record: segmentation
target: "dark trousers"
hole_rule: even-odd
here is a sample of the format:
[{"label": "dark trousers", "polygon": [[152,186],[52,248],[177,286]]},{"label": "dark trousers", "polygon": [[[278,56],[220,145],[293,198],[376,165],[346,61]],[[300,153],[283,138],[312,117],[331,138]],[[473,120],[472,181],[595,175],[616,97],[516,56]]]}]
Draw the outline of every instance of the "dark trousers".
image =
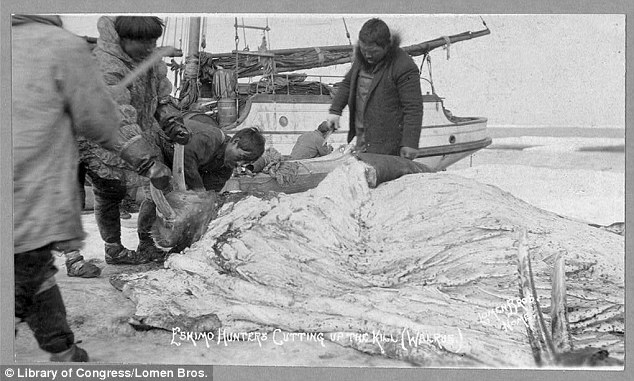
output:
[{"label": "dark trousers", "polygon": [[[100,178],[88,171],[88,175],[91,180],[92,184],[95,201],[95,216],[101,237],[105,243],[120,243],[121,237],[120,206],[127,195],[127,189],[124,182],[117,180],[113,180]],[[151,200],[146,198],[141,204],[139,211],[137,224],[139,241],[152,241],[151,234],[151,230],[156,217],[155,203]]]},{"label": "dark trousers", "polygon": [[157,216],[156,211],[156,205],[151,199],[145,198],[142,202],[140,206],[137,223],[137,228],[139,240],[140,242],[147,241],[153,242],[151,236],[151,232],[153,224]]},{"label": "dark trousers", "polygon": [[79,162],[78,167],[78,176],[79,190],[81,205],[81,206],[82,211],[85,207],[86,196],[85,187],[87,170],[85,164],[81,162]]},{"label": "dark trousers", "polygon": [[15,297],[15,316],[25,321],[32,331],[41,349],[51,353],[58,353],[70,348],[74,342],[74,335],[69,326],[66,319],[66,312],[60,291],[57,285],[38,293],[43,283],[57,272],[51,250],[51,245],[42,248],[14,255]]},{"label": "dark trousers", "polygon": [[126,195],[127,189],[124,182],[117,180],[113,180],[100,178],[89,172],[88,174],[91,179],[95,202],[94,211],[95,209],[95,217],[101,237],[105,243],[120,243],[121,237],[120,208],[122,201]]}]

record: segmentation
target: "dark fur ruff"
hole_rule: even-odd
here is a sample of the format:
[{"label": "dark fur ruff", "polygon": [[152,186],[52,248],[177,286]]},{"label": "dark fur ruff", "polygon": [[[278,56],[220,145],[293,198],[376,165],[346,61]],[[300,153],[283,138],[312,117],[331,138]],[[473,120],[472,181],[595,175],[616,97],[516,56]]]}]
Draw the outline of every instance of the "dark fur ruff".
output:
[{"label": "dark fur ruff", "polygon": [[[382,60],[378,65],[387,64],[393,60],[396,55],[397,50],[400,46],[401,42],[401,37],[399,33],[391,33],[391,41],[387,52],[385,56]],[[355,46],[355,58],[362,66],[366,71],[371,71],[375,66],[369,64],[361,53],[357,42]]]}]

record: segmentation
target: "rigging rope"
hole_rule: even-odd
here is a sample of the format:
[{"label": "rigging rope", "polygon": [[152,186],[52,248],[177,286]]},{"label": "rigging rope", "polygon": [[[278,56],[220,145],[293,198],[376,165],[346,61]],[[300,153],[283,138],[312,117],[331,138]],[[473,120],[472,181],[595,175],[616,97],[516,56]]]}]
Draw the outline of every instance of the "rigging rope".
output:
[{"label": "rigging rope", "polygon": [[244,42],[243,40],[245,47],[243,49],[244,51],[248,51],[250,50],[248,44],[246,42],[246,28],[244,28],[245,22],[244,23],[244,18],[242,18],[242,24],[243,36]]},{"label": "rigging rope", "polygon": [[272,49],[272,48],[269,31],[270,31],[269,25],[268,22],[268,18],[266,18],[266,27],[264,33],[266,36],[268,43],[268,48],[269,50]]},{"label": "rigging rope", "polygon": [[436,94],[435,89],[433,83],[432,73],[431,56],[428,54],[426,54],[427,63],[428,63],[429,80],[432,92],[432,94]]},{"label": "rigging rope", "polygon": [[182,33],[184,36],[181,41],[183,40],[187,42],[189,42],[191,37],[189,34],[190,24],[190,20],[186,20],[183,24]]},{"label": "rigging rope", "polygon": [[176,46],[176,41],[178,25],[178,18],[175,19],[174,34],[174,39],[173,37],[174,42],[174,46]]},{"label": "rigging rope", "polygon": [[346,23],[345,18],[342,17],[342,18],[346,32],[346,36],[349,42],[350,46],[352,46],[352,44],[349,31]]},{"label": "rigging rope", "polygon": [[165,21],[164,32],[162,35],[161,42],[161,46],[164,46],[165,44],[165,40],[167,33],[169,25],[169,17],[166,17]]},{"label": "rigging rope", "polygon": [[[180,78],[180,86],[176,90],[182,92],[184,85],[185,87],[185,82],[183,78],[184,74],[183,61],[181,58],[181,68],[178,73]],[[179,49],[182,49],[182,43],[185,31],[185,20],[183,19],[181,23],[181,27],[179,43]],[[176,44],[176,41],[177,29],[175,26],[174,35],[174,44]],[[178,25],[178,18],[176,18],[176,25]]]},{"label": "rigging rope", "polygon": [[203,17],[202,34],[201,41],[201,45],[203,52],[206,47],[206,35],[207,23],[207,19]]},{"label": "rigging rope", "polygon": [[[196,98],[197,100],[200,95],[201,91],[201,86],[199,81],[200,69],[200,50],[201,52],[200,46],[197,46],[196,57],[195,62],[196,60],[196,76],[195,80],[196,88],[195,86],[196,92]],[[198,37],[200,37],[201,33],[201,27],[199,23],[199,29],[197,32]]]},{"label": "rigging rope", "polygon": [[239,42],[238,27],[237,20],[237,16],[235,19],[235,39],[234,37],[235,43],[235,49],[236,51],[238,50]]},{"label": "rigging rope", "polygon": [[185,65],[184,74],[186,79],[197,79],[198,76],[199,60],[196,56],[192,55],[190,55],[186,57],[185,61]]}]

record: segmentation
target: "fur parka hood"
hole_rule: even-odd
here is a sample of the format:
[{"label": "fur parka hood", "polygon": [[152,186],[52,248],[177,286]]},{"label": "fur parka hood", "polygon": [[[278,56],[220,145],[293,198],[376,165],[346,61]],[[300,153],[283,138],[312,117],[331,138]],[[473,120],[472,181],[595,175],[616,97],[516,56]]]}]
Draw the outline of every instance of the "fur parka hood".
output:
[{"label": "fur parka hood", "polygon": [[[385,56],[381,62],[389,62],[393,60],[396,55],[397,51],[400,47],[401,41],[401,35],[397,32],[391,32],[391,41],[387,52]],[[357,60],[361,63],[366,63],[365,59],[362,55],[358,43],[355,46],[355,60]]]}]

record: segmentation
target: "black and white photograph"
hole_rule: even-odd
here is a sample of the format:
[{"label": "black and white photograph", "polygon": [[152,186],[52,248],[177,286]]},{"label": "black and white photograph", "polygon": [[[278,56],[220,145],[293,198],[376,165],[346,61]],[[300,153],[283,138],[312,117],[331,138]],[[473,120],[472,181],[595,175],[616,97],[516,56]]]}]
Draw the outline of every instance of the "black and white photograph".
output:
[{"label": "black and white photograph", "polygon": [[[13,342],[3,359],[3,378],[53,379],[44,366],[68,363],[301,368],[482,370],[583,371],[583,377],[623,377],[626,366],[626,15],[622,12],[509,13],[505,12],[405,12],[402,7],[325,13],[248,10],[214,11],[202,3],[199,11],[145,10],[51,10],[2,14],[9,22],[9,68],[3,68],[3,107],[11,111],[1,130],[11,159],[3,166],[3,203],[3,257],[13,248],[12,263],[3,258],[3,304],[13,306],[14,317],[3,307],[3,342]],[[171,374],[126,374],[130,377],[182,379],[210,376],[201,372]],[[100,379],[99,369],[75,367],[81,379]]]}]

